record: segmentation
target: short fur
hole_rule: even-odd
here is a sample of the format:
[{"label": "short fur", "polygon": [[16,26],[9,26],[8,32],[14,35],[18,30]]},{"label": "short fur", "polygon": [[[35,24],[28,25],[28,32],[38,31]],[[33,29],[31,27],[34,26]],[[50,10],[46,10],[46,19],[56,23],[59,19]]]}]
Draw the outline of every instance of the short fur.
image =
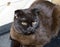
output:
[{"label": "short fur", "polygon": [[[13,42],[18,41],[18,43],[20,43],[20,47],[22,45],[22,47],[24,46],[24,47],[43,47],[46,44],[49,43],[52,38],[55,37],[58,35],[58,32],[59,32],[59,27],[60,27],[60,7],[48,1],[38,2],[37,3],[35,2],[35,3],[33,3],[33,5],[31,5],[31,7],[26,10],[22,10],[24,12],[28,10],[29,12],[32,12],[31,14],[36,15],[39,17],[39,21],[40,21],[39,27],[37,29],[34,34],[31,34],[31,35],[24,35],[23,33],[21,33],[22,31],[20,30],[20,31],[15,28],[14,21],[11,27],[10,36],[11,36],[12,40],[16,40]],[[22,15],[24,15],[22,14]],[[21,32],[19,33],[19,32]],[[27,12],[28,13],[28,12]],[[15,47],[15,46],[14,47]]]}]

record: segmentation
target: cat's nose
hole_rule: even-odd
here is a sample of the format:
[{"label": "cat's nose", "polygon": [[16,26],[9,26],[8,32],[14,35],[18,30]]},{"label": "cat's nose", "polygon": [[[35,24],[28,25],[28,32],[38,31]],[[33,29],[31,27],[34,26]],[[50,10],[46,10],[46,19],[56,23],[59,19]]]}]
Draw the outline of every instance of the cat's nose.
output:
[{"label": "cat's nose", "polygon": [[34,32],[32,28],[33,27],[29,27],[25,33],[23,34],[28,35],[34,34]]},{"label": "cat's nose", "polygon": [[28,27],[27,30],[28,31],[32,31],[32,27]]},{"label": "cat's nose", "polygon": [[31,31],[30,31],[28,31],[23,34],[25,35],[30,35],[35,33]]}]

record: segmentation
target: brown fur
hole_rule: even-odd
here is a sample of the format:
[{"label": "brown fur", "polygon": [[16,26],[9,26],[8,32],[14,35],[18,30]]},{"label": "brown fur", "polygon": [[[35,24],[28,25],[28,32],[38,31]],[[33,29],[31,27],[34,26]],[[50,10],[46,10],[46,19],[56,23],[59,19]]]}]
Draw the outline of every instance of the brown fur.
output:
[{"label": "brown fur", "polygon": [[[22,45],[35,45],[35,47],[43,47],[45,44],[50,42],[51,38],[52,38],[58,35],[59,29],[60,24],[59,26],[60,22],[60,7],[54,4],[48,2],[44,2],[42,5],[41,7],[40,3],[41,2],[36,2],[34,3],[32,4],[34,5],[30,5],[32,6],[28,9],[31,10],[35,8],[38,9],[39,14],[38,12],[40,19],[40,27],[38,28],[36,33],[32,35],[27,36],[22,34],[19,34],[14,26],[14,22],[13,22],[10,33],[12,39],[19,41]],[[42,6],[45,6],[43,4],[46,3],[45,5],[49,6],[44,8]],[[40,6],[38,6],[39,4]],[[41,9],[41,10],[40,11],[40,9]],[[46,12],[46,10],[47,10],[47,11]]]}]

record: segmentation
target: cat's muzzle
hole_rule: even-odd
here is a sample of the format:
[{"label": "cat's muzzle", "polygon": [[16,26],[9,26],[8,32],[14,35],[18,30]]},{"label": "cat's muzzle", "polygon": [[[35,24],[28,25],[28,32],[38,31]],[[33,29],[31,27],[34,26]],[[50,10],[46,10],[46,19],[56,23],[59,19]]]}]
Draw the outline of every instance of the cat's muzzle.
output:
[{"label": "cat's muzzle", "polygon": [[30,35],[35,33],[35,30],[31,27],[27,29],[28,30],[24,32],[24,35]]}]

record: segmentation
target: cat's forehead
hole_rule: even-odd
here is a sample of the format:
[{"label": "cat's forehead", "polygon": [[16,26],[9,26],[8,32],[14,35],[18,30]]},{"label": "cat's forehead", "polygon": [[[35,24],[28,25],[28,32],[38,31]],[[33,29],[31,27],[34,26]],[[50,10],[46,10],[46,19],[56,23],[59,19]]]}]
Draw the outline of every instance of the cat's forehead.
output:
[{"label": "cat's forehead", "polygon": [[28,9],[23,9],[22,11],[26,13],[30,13],[32,12]]},{"label": "cat's forehead", "polygon": [[37,14],[36,16],[31,10],[27,9],[23,9],[21,10],[16,10],[15,13],[18,18],[21,18],[32,19],[36,18]]},{"label": "cat's forehead", "polygon": [[23,11],[25,15],[23,16],[26,18],[32,18],[36,16],[29,10],[25,9],[26,10],[21,10]]}]

